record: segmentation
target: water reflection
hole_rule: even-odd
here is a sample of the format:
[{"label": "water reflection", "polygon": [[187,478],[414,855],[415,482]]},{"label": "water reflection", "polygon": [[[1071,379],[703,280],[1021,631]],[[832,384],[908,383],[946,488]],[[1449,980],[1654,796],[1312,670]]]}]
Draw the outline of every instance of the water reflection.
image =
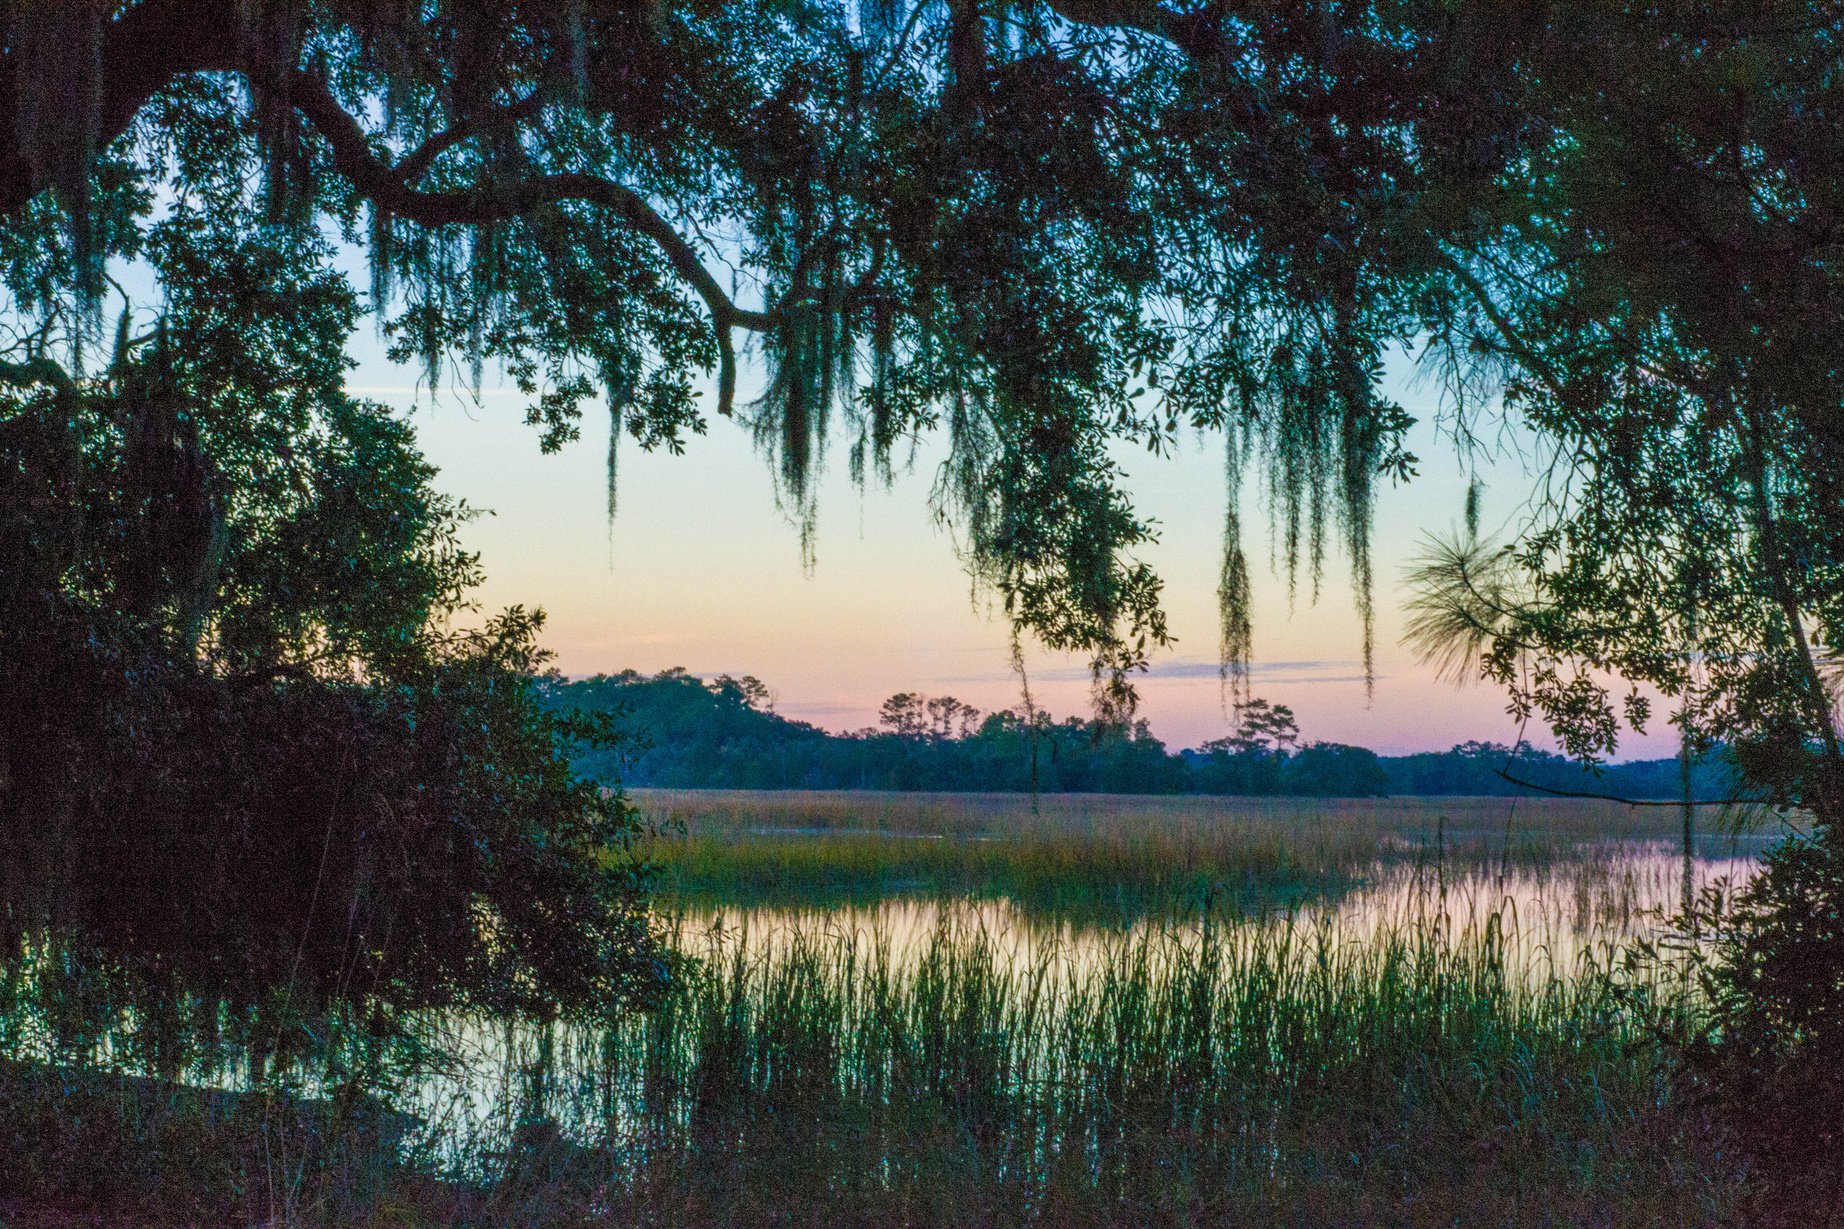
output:
[{"label": "water reflection", "polygon": [[[1684,862],[1663,845],[1623,844],[1586,849],[1577,859],[1533,868],[1453,867],[1437,862],[1380,864],[1353,887],[1310,901],[1251,908],[1240,902],[1135,917],[1112,926],[1026,908],[1002,897],[933,899],[908,896],[837,908],[734,905],[685,910],[673,921],[677,945],[708,971],[677,1006],[603,1030],[511,1028],[491,1021],[452,1021],[446,1045],[453,1061],[402,1089],[397,1103],[425,1123],[425,1140],[440,1152],[505,1164],[534,1122],[554,1140],[598,1140],[602,1149],[642,1150],[681,1137],[699,1112],[703,1072],[783,1061],[774,1020],[820,1021],[864,1042],[891,1001],[917,1011],[918,987],[932,976],[943,984],[978,987],[1003,1034],[1036,1029],[1053,1039],[1076,1014],[1134,984],[1162,993],[1210,965],[1210,980],[1231,996],[1222,1016],[1228,1037],[1244,1027],[1239,986],[1266,985],[1268,994],[1313,994],[1310,968],[1331,962],[1325,994],[1347,994],[1365,978],[1390,976],[1382,951],[1407,955],[1487,996],[1508,996],[1528,1012],[1565,1012],[1595,971],[1610,969],[1634,939],[1663,932],[1681,903]],[[1739,855],[1692,860],[1692,887],[1747,881],[1756,862]],[[1027,1055],[1048,1042],[1012,1040]],[[877,986],[908,986],[887,1000]],[[1042,1006],[1019,1009],[1027,996]]]},{"label": "water reflection", "polygon": [[[684,909],[674,920],[678,948],[695,959],[735,954],[739,947],[758,959],[774,960],[795,944],[821,939],[855,945],[865,958],[886,947],[894,969],[908,968],[944,934],[979,935],[1015,966],[1029,966],[1049,958],[1086,967],[1156,936],[1162,944],[1202,935],[1206,926],[1268,926],[1310,931],[1328,927],[1350,944],[1374,941],[1379,934],[1426,926],[1456,938],[1495,927],[1509,956],[1540,977],[1567,975],[1589,957],[1599,964],[1635,938],[1663,933],[1684,902],[1686,866],[1681,856],[1659,844],[1590,849],[1568,863],[1503,868],[1396,862],[1378,865],[1348,888],[1303,901],[1194,901],[1164,913],[1139,913],[1114,926],[1097,924],[1089,910],[1072,915],[1025,908],[1006,897],[935,898],[894,895],[874,903],[832,906],[704,905]],[[1755,859],[1738,853],[1690,860],[1689,883],[1692,894],[1720,881],[1739,887],[1754,873]]]}]

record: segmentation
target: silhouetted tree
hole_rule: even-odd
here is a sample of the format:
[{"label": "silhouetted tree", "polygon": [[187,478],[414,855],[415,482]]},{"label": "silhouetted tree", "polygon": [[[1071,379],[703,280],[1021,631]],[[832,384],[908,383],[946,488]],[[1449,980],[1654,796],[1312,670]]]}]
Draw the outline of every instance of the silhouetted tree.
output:
[{"label": "silhouetted tree", "polygon": [[80,378],[30,358],[0,373],[0,812],[0,941],[9,977],[30,973],[44,1002],[85,1006],[52,1014],[56,1045],[81,1055],[126,1021],[148,1060],[171,1071],[193,1040],[240,1039],[257,1061],[328,1038],[324,1022],[342,1012],[371,1028],[438,1005],[594,1017],[658,992],[666,970],[648,921],[633,818],[620,798],[574,776],[565,753],[598,726],[546,713],[538,701],[542,615],[518,609],[459,627],[480,568],[456,537],[467,510],[436,491],[409,429],[388,411],[347,397],[341,348],[359,313],[353,294],[324,264],[326,252],[231,206],[174,200],[146,240],[167,295],[159,321],[139,335],[125,312],[107,366]]},{"label": "silhouetted tree", "polygon": [[1505,687],[1515,715],[1549,725],[1572,757],[1590,762],[1612,753],[1620,730],[1658,719],[1643,682],[1665,696],[1689,754],[1723,744],[1753,795],[1810,812],[1816,830],[1776,852],[1719,930],[1723,1053],[1743,1115],[1768,1125],[1756,1157],[1809,1198],[1836,1201],[1834,1156],[1844,1127],[1844,1032],[1818,1022],[1844,1019],[1836,933],[1818,920],[1844,910],[1844,766],[1834,664],[1844,639],[1844,375],[1834,356],[1844,315],[1844,279],[1831,238],[1844,222],[1844,137],[1827,117],[1840,102],[1838,25],[1805,5],[1766,5],[1608,6],[1582,11],[1572,34],[1580,54],[1533,62],[1529,100],[1548,132],[1526,143],[1523,169],[1468,205],[1502,227],[1502,241],[1453,256],[1473,299],[1455,303],[1454,327],[1496,360],[1509,413],[1529,426],[1549,457],[1547,482],[1500,542],[1479,533],[1475,515],[1458,539],[1432,544],[1412,631],[1430,657]]},{"label": "silhouetted tree", "polygon": [[[1282,523],[1281,555],[1317,575],[1333,537],[1348,547],[1367,628],[1371,488],[1414,467],[1401,442],[1411,418],[1378,391],[1383,349],[1396,338],[1448,331],[1452,257],[1497,233],[1460,203],[1515,169],[1541,123],[1523,106],[1530,56],[1550,56],[1569,15],[1422,0],[1380,0],[1338,8],[1063,1],[1012,6],[610,2],[363,4],[337,0],[220,4],[199,0],[19,5],[0,18],[0,208],[16,255],[7,276],[28,335],[54,302],[92,319],[110,262],[138,256],[160,200],[250,200],[297,236],[337,232],[369,257],[373,307],[397,357],[439,372],[504,365],[549,449],[576,436],[585,404],[604,398],[618,438],[676,450],[715,413],[742,418],[772,459],[786,507],[810,522],[814,471],[842,411],[854,475],[887,478],[899,443],[940,426],[950,437],[934,505],[957,532],[970,568],[1024,635],[1093,657],[1102,709],[1131,707],[1131,675],[1166,638],[1156,576],[1134,554],[1153,534],[1121,493],[1114,442],[1167,447],[1188,424],[1226,433],[1234,466],[1259,455]],[[1246,572],[1233,516],[1225,556],[1226,652],[1246,657]],[[756,340],[768,378],[753,402],[738,393],[737,336]],[[701,374],[715,373],[715,405],[699,404]]]},{"label": "silhouetted tree", "polygon": [[907,738],[920,738],[927,728],[923,698],[919,693],[897,693],[885,701],[880,708],[880,723],[896,736]]}]

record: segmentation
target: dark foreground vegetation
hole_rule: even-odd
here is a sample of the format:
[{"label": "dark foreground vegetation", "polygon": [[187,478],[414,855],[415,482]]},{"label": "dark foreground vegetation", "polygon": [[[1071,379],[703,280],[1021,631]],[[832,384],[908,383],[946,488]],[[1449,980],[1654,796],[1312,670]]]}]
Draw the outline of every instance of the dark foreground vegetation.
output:
[{"label": "dark foreground vegetation", "polygon": [[1224,916],[1204,932],[1112,940],[1088,960],[1048,953],[1020,964],[979,931],[947,921],[902,958],[816,925],[767,954],[740,935],[679,938],[702,954],[655,1011],[601,1032],[448,1024],[439,1036],[475,1065],[497,1070],[484,1108],[457,1093],[424,1102],[432,1121],[412,1121],[338,1089],[299,1101],[286,1083],[235,1096],[115,1078],[90,1061],[75,1069],[11,1065],[0,1088],[0,1178],[9,1190],[55,1206],[153,1222],[238,1220],[308,1224],[657,1225],[1522,1225],[1691,1226],[1743,1223],[1749,1189],[1717,1130],[1670,1074],[1669,1046],[1694,1028],[1695,1006],[1675,981],[1620,999],[1594,967],[1531,986],[1499,930],[1451,933],[1402,919],[1360,944],[1330,928],[1252,926]]},{"label": "dark foreground vegetation", "polygon": [[[1844,646],[1844,260],[1844,28],[1808,0],[1359,0],[1304,3],[472,0],[73,0],[0,7],[0,1130],[0,1186],[33,1217],[61,1199],[158,1220],[761,1223],[1838,1223],[1844,1202],[1844,751],[1834,677]],[[365,318],[432,389],[504,373],[547,450],[608,417],[611,515],[620,447],[679,450],[717,419],[739,419],[774,467],[779,508],[810,532],[828,452],[873,484],[940,437],[930,509],[1015,636],[1090,660],[1095,719],[937,739],[927,702],[901,703],[853,786],[1001,744],[990,771],[1015,788],[1028,746],[1084,789],[1176,771],[1136,723],[1134,679],[1172,639],[1119,458],[1205,433],[1224,447],[1226,506],[1218,601],[1226,689],[1247,703],[1252,601],[1243,480],[1266,496],[1274,569],[1304,594],[1344,555],[1365,668],[1374,657],[1374,499],[1422,467],[1385,371],[1412,357],[1466,466],[1496,437],[1528,443],[1534,487],[1494,538],[1477,484],[1412,575],[1411,644],[1445,672],[1490,680],[1577,763],[1607,762],[1630,728],[1676,727],[1687,765],[1720,746],[1749,795],[1797,819],[1739,895],[1698,901],[1648,950],[1534,982],[1512,973],[1502,920],[1451,936],[1438,836],[1432,913],[1353,938],[1205,915],[1189,945],[1136,939],[1064,974],[1053,953],[1005,963],[981,934],[947,935],[906,964],[821,938],[765,947],[661,933],[635,813],[570,767],[609,727],[544,706],[539,616],[476,611],[464,507],[441,496],[400,415],[351,396],[347,343]],[[1384,788],[1376,761],[1338,747],[1285,748],[1271,724],[1184,767],[1298,792]]]},{"label": "dark foreground vegetation", "polygon": [[[1126,723],[1071,716],[1058,721],[1042,710],[983,713],[953,697],[900,693],[884,703],[879,726],[836,734],[773,712],[766,686],[751,676],[702,679],[675,668],[649,677],[633,671],[574,680],[548,678],[541,696],[548,707],[605,716],[626,735],[617,747],[584,750],[573,761],[580,772],[612,784],[681,789],[983,791],[1334,797],[1401,795],[1533,796],[1548,791],[1584,791],[1631,799],[1680,799],[1686,784],[1679,760],[1637,761],[1586,768],[1562,756],[1528,747],[1469,741],[1445,752],[1382,757],[1365,748],[1303,739],[1289,707],[1252,699],[1235,713],[1231,733],[1193,749],[1170,753],[1143,721]],[[1732,798],[1739,787],[1733,759],[1721,748],[1696,756],[1688,785],[1699,799]]]}]

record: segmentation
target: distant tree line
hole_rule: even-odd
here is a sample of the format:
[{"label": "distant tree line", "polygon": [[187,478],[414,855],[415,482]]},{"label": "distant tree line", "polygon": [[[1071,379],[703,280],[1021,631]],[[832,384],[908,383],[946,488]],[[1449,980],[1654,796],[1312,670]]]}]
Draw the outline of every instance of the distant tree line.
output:
[{"label": "distant tree line", "polygon": [[[1592,773],[1562,756],[1528,747],[1469,740],[1445,752],[1385,757],[1363,747],[1303,739],[1291,708],[1254,698],[1238,711],[1232,734],[1172,753],[1143,720],[1116,723],[1013,709],[986,713],[953,697],[903,692],[883,702],[878,726],[837,734],[774,712],[768,688],[755,677],[720,675],[708,681],[676,668],[649,676],[630,670],[573,681],[552,674],[542,685],[546,704],[610,716],[628,736],[620,746],[582,751],[575,766],[589,776],[636,786],[697,788],[1027,791],[1125,793],[1312,796],[1515,795],[1537,787],[1656,799],[1676,797],[1682,788],[1676,759],[1604,765]],[[1723,795],[1731,788],[1729,769],[1714,752],[1694,765],[1692,785],[1701,797]]]}]

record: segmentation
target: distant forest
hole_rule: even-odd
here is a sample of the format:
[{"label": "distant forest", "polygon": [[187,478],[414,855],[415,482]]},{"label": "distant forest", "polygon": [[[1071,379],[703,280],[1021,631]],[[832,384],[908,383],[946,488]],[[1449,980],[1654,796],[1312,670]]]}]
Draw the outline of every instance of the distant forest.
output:
[{"label": "distant forest", "polygon": [[[1234,733],[1193,748],[1170,752],[1143,720],[1123,725],[1012,709],[985,713],[952,697],[901,693],[883,703],[878,726],[837,734],[774,713],[768,688],[754,677],[721,675],[708,681],[675,668],[650,677],[631,670],[573,681],[554,674],[543,683],[545,702],[553,708],[603,716],[620,736],[612,747],[579,751],[574,766],[589,777],[634,786],[693,788],[1028,791],[1069,792],[1331,796],[1432,795],[1511,795],[1531,792],[1500,773],[1552,790],[1589,791],[1633,799],[1671,799],[1682,794],[1680,766],[1676,758],[1605,765],[1591,771],[1551,752],[1469,741],[1444,752],[1388,757],[1358,746],[1304,739],[1289,708],[1257,699],[1242,707]],[[1697,797],[1726,797],[1734,789],[1727,759],[1711,754],[1694,763],[1691,784]]]}]

